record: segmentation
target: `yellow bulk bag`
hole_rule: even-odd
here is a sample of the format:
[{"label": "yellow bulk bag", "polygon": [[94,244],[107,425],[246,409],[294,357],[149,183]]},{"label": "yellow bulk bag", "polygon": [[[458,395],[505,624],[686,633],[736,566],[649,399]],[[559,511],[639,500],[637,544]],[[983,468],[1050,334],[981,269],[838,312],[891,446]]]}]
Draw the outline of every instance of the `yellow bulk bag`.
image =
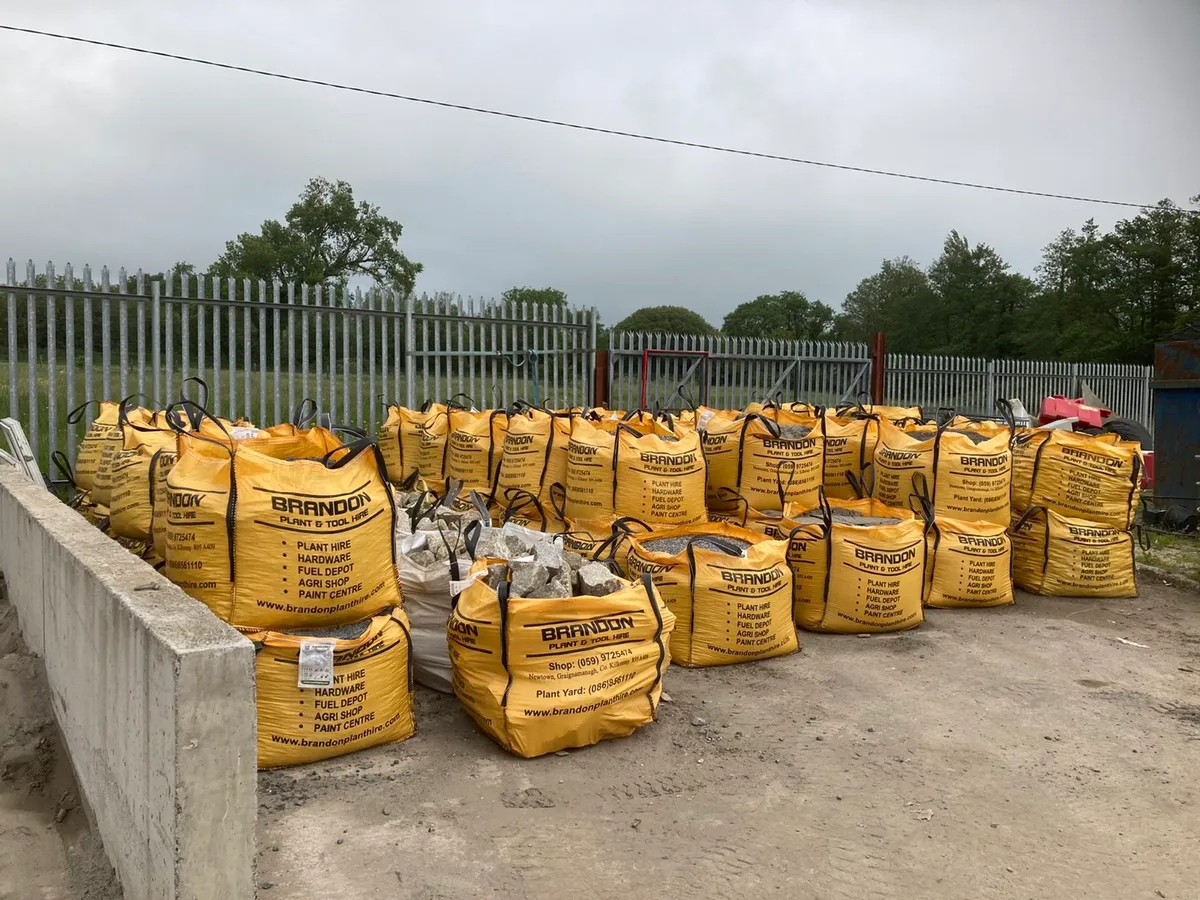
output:
[{"label": "yellow bulk bag", "polygon": [[824,422],[824,470],[823,483],[826,497],[847,500],[858,499],[858,489],[854,482],[862,477],[862,472],[873,460],[879,434],[879,420],[872,416],[835,417],[826,415]]},{"label": "yellow bulk bag", "polygon": [[1016,515],[1030,508],[1034,467],[1039,449],[1053,432],[1048,430],[1029,428],[1019,428],[1015,431],[1012,443],[1012,475],[1011,494],[1012,510]]},{"label": "yellow bulk bag", "polygon": [[257,756],[260,769],[314,762],[408,738],[414,732],[411,640],[407,616],[398,608],[381,615],[337,629],[287,633],[261,631],[246,633],[256,648],[255,674],[257,705]]},{"label": "yellow bulk bag", "polygon": [[[932,484],[936,440],[932,438],[915,437],[885,418],[879,423],[879,436],[873,459],[873,476],[872,497],[887,506],[907,509],[910,497],[924,495],[914,485],[914,477],[923,476],[926,484]],[[917,478],[917,485],[922,482]]]},{"label": "yellow bulk bag", "polygon": [[463,483],[460,497],[465,497],[472,490],[485,494],[491,494],[494,475],[499,461],[507,425],[507,413],[502,408],[480,412],[466,409],[452,408],[448,411],[449,429],[446,445],[445,475],[447,479]]},{"label": "yellow bulk bag", "polygon": [[970,521],[984,521],[1003,526],[1011,522],[1011,501],[1012,455],[1010,447],[1012,432],[1010,428],[992,423],[972,423],[960,429],[942,429],[935,438],[934,469],[932,485],[933,505],[936,516]]},{"label": "yellow bulk bag", "polygon": [[1032,507],[1014,521],[1011,531],[1013,550],[1013,576],[1017,585],[1031,592],[1050,596],[1124,598],[1137,596],[1133,540],[1130,533],[1077,518],[1069,518],[1044,507]]},{"label": "yellow bulk bag", "polygon": [[130,425],[125,426],[125,448],[114,457],[112,465],[112,486],[110,508],[110,524],[116,534],[129,539],[152,542],[152,518],[154,507],[154,483],[160,451],[167,450],[173,455],[177,434],[168,426],[165,413],[155,413],[150,427]]},{"label": "yellow bulk bag", "polygon": [[787,539],[787,559],[794,578],[794,619],[797,625],[811,631],[843,633],[870,633],[903,630],[917,626],[923,621],[922,604],[926,563],[925,524],[906,510],[892,508],[872,500],[845,501],[829,500],[799,519]]},{"label": "yellow bulk bag", "polygon": [[1041,505],[1065,516],[1076,517],[1117,529],[1126,530],[1132,526],[1141,490],[1143,463],[1139,443],[1122,441],[1116,434],[1089,435],[1057,429],[1045,431],[1024,432],[1017,437],[1017,462],[1013,488],[1014,505],[1017,511]]},{"label": "yellow bulk bag", "polygon": [[509,415],[507,430],[504,436],[495,482],[495,494],[497,499],[508,496],[508,491],[522,491],[544,501],[549,499],[550,486],[556,483],[565,483],[567,476],[567,453],[572,430],[572,414],[550,413],[531,407]]},{"label": "yellow bulk bag", "polygon": [[1014,602],[1012,580],[1012,547],[1006,526],[984,521],[968,522],[938,516],[927,534],[928,554],[925,602],[927,606],[942,608],[978,608],[1008,605]]},{"label": "yellow bulk bag", "polygon": [[613,508],[617,516],[639,519],[654,527],[679,527],[708,521],[705,498],[706,466],[699,434],[689,426],[675,424],[667,420],[668,431],[657,430],[643,435],[628,427],[618,427],[613,474],[614,493]]},{"label": "yellow bulk bag", "polygon": [[731,664],[789,654],[799,649],[791,612],[792,580],[785,558],[785,543],[722,522],[704,525],[663,531],[632,538],[627,563],[630,578],[650,574],[678,621],[670,644],[672,661],[690,667]]},{"label": "yellow bulk bag", "polygon": [[722,495],[722,491],[736,491],[739,450],[739,440],[742,414],[735,410],[718,410],[701,407],[697,417],[697,427],[700,433],[707,467],[706,498],[710,510],[732,510],[727,498]]},{"label": "yellow bulk bag", "polygon": [[168,476],[168,506],[165,574],[192,596],[208,605],[219,618],[246,629],[277,629],[327,627],[357,621],[400,603],[394,553],[394,500],[376,444],[365,440],[345,447],[327,430],[314,428],[292,437],[258,438],[224,444],[186,433],[178,437],[178,457]]},{"label": "yellow bulk bag", "polygon": [[[83,492],[91,492],[94,488],[101,455],[111,435],[120,433],[119,412],[120,404],[112,401],[98,401],[98,415],[91,422],[77,450],[74,477],[75,486]],[[88,401],[67,414],[67,422],[70,427],[78,424],[87,408],[93,401]]]},{"label": "yellow bulk bag", "polygon": [[449,429],[449,420],[448,411],[435,408],[413,423],[413,427],[416,434],[416,464],[421,479],[431,488],[440,490],[445,483],[445,466],[446,446]]},{"label": "yellow bulk bag", "polygon": [[130,408],[127,403],[133,398],[127,398],[118,405],[118,427],[106,431],[104,440],[100,448],[91,493],[93,502],[106,507],[111,505],[113,481],[113,464],[117,456],[123,451],[125,444],[125,433],[127,424],[149,428],[155,414],[151,411],[142,407]]},{"label": "yellow bulk bag", "polygon": [[447,627],[454,693],[481,729],[511,753],[527,757],[593,744],[601,740],[623,737],[654,720],[670,658],[666,648],[676,621],[651,582],[628,583],[605,597],[581,596],[566,600],[510,597],[508,580],[492,585],[487,574],[489,565],[504,564],[503,560],[480,558],[470,571],[476,579],[460,594]]},{"label": "yellow bulk bag", "polygon": [[781,510],[788,502],[810,507],[816,504],[823,480],[824,460],[824,419],[777,411],[775,420],[760,414],[747,415],[743,420],[739,440],[738,476],[735,488],[756,510]]},{"label": "yellow bulk bag", "polygon": [[[443,405],[428,401],[418,410],[413,410],[393,404],[388,406],[388,414],[379,431],[379,443],[387,468],[389,480],[396,484],[405,484],[419,471],[422,455],[423,431],[436,416],[444,414],[447,408]],[[437,466],[440,472],[440,461]]]},{"label": "yellow bulk bag", "polygon": [[566,496],[562,513],[565,518],[573,520],[592,520],[614,517],[614,456],[616,448],[616,430],[622,426],[632,429],[639,434],[651,432],[659,427],[653,417],[638,411],[626,414],[624,420],[594,410],[590,413],[574,418],[567,451]]},{"label": "yellow bulk bag", "polygon": [[161,559],[166,560],[167,528],[167,519],[169,508],[168,489],[168,476],[177,458],[176,444],[157,450],[151,459],[151,538],[155,554]]}]

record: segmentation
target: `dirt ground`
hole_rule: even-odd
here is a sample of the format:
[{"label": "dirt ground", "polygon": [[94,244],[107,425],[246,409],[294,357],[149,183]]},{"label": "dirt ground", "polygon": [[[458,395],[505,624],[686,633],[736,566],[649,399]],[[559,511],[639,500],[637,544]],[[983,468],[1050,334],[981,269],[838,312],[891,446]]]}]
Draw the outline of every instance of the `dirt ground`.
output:
[{"label": "dirt ground", "polygon": [[1146,583],[1139,600],[1109,601],[1050,599],[1020,595],[1016,607],[989,611],[933,612],[919,631],[867,638],[803,635],[800,655],[760,663],[703,670],[670,669],[659,722],[627,739],[529,761],[509,756],[476,729],[454,699],[420,689],[417,734],[409,741],[317,765],[260,773],[260,898],[613,898],[774,896],[792,898],[976,898],[1086,897],[1092,900],[1195,898],[1200,877],[1200,765],[1200,596]]},{"label": "dirt ground", "polygon": [[55,725],[41,660],[29,654],[21,641],[14,610],[6,603],[0,586],[0,900],[119,900],[123,896],[102,846],[92,830]]}]

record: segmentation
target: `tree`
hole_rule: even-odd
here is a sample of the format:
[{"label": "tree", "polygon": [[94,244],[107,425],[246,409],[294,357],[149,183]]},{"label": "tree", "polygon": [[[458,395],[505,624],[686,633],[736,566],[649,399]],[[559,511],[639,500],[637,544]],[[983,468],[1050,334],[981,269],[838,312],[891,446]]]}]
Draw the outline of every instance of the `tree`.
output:
[{"label": "tree", "polygon": [[1010,272],[1009,267],[989,245],[981,244],[973,245],[956,231],[951,231],[945,242],[942,255],[929,267],[929,282],[939,298],[940,313],[930,325],[934,329],[930,334],[937,347],[924,352],[969,356],[1010,358],[1021,355],[1020,321],[1028,310],[1035,291],[1034,282],[1022,275]]},{"label": "tree", "polygon": [[1151,363],[1154,343],[1195,320],[1200,313],[1200,216],[1183,210],[1166,200],[1116,224],[1111,233],[1103,234],[1091,219],[1077,233],[1069,228],[1046,247],[1037,270],[1039,293],[1026,322],[1026,355],[1075,361]]},{"label": "tree", "polygon": [[884,332],[887,336],[888,346],[893,352],[908,353],[923,352],[939,311],[939,301],[925,272],[909,257],[882,261],[880,271],[862,280],[845,299],[836,321],[836,330],[839,338],[867,343],[875,332]]},{"label": "tree", "polygon": [[211,274],[270,281],[344,285],[351,275],[367,275],[379,284],[410,294],[423,265],[410,261],[398,248],[403,226],[397,221],[383,216],[378,207],[363,201],[356,203],[349,183],[314,177],[285,216],[285,221],[265,220],[259,234],[243,233],[226,244],[226,250],[210,269]]},{"label": "tree", "polygon": [[676,306],[654,306],[638,310],[619,323],[613,328],[613,332],[657,332],[708,336],[716,333],[715,329],[700,315],[684,307]]},{"label": "tree", "polygon": [[509,303],[543,304],[547,306],[565,306],[567,301],[567,294],[563,291],[552,287],[536,288],[526,286],[509,288],[502,295],[502,300]]},{"label": "tree", "polygon": [[832,308],[818,301],[809,301],[802,292],[785,291],[772,295],[760,295],[754,300],[740,304],[724,318],[723,333],[736,337],[801,340],[819,340],[830,336],[835,316]]}]

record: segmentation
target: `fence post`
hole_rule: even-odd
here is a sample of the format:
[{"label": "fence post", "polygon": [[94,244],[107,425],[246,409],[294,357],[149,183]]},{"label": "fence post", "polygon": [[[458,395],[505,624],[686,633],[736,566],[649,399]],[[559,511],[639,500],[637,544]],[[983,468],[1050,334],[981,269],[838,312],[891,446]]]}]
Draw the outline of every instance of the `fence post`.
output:
[{"label": "fence post", "polygon": [[870,358],[871,366],[871,395],[873,404],[880,405],[885,404],[886,378],[886,335],[882,332],[876,332],[873,336]]},{"label": "fence post", "polygon": [[589,394],[592,398],[592,406],[598,405],[597,398],[599,391],[599,381],[596,377],[598,361],[597,342],[598,311],[594,306],[590,312],[590,371],[592,376]]},{"label": "fence post", "polygon": [[987,365],[986,412],[989,414],[996,409],[997,393],[996,361],[989,359]]},{"label": "fence post", "polygon": [[151,307],[153,395],[156,399],[162,397],[160,374],[161,370],[162,337],[161,326],[161,283],[156,279],[151,282]]},{"label": "fence post", "polygon": [[610,391],[609,382],[609,360],[610,350],[597,350],[595,355],[596,359],[594,371],[595,394],[590,405],[608,408]]},{"label": "fence post", "polygon": [[413,324],[413,294],[410,290],[406,295],[404,300],[405,306],[405,384],[406,406],[410,409],[416,408],[415,359],[415,334]]},{"label": "fence post", "polygon": [[1069,371],[1070,385],[1070,397],[1074,398],[1082,396],[1080,388],[1080,367],[1078,363],[1071,363]]}]

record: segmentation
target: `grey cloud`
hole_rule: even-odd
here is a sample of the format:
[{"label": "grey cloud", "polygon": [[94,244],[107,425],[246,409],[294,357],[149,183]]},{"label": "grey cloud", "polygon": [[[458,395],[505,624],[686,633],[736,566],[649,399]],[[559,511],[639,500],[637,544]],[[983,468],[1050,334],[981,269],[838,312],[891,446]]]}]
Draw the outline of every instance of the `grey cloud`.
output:
[{"label": "grey cloud", "polygon": [[[951,227],[994,246],[1019,270],[1031,273],[1046,242],[1092,215],[1104,226],[1132,211],[979,192],[667,147],[353,95],[0,33],[0,100],[9,128],[0,155],[6,176],[0,255],[159,268],[179,259],[207,264],[231,237],[285,211],[309,176],[342,178],[405,225],[405,252],[427,266],[418,288],[491,296],[514,284],[556,285],[612,322],[645,303],[687,304],[717,324],[731,307],[762,292],[797,288],[835,305],[886,256],[932,259]],[[539,2],[271,3],[48,0],[2,20],[478,105],[778,153],[1045,190],[1147,201],[1200,193],[1194,154],[1199,142],[1200,6],[1192,2],[855,2]]]}]

